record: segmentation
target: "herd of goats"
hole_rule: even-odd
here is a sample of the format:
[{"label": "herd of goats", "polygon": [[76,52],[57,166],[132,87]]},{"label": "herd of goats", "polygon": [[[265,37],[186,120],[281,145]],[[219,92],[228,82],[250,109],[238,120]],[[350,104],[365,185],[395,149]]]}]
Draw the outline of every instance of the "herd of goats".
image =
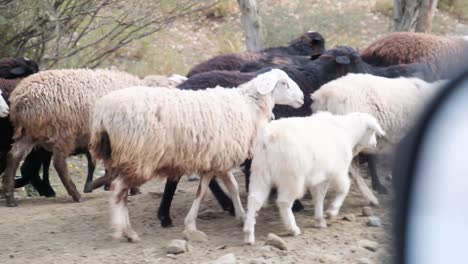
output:
[{"label": "herd of goats", "polygon": [[[276,190],[277,204],[284,226],[291,235],[300,235],[293,212],[304,209],[300,201],[306,191],[310,192],[314,201],[314,219],[316,228],[326,228],[326,218],[336,218],[354,180],[367,203],[378,205],[379,201],[360,175],[360,163],[367,163],[373,189],[381,193],[388,192],[377,176],[376,163],[378,155],[390,154],[414,123],[426,104],[446,83],[468,67],[468,37],[450,37],[419,33],[395,32],[381,37],[359,52],[347,45],[326,49],[324,37],[316,32],[306,32],[285,46],[268,48],[257,52],[246,52],[216,56],[193,67],[186,76],[171,76],[151,75],[143,78],[121,71],[101,69],[61,69],[40,71],[36,62],[25,58],[1,58],[0,66],[0,172],[3,176],[2,192],[8,207],[17,206],[14,189],[31,183],[41,196],[51,197],[56,195],[49,181],[49,168],[52,163],[69,195],[78,203],[82,198],[68,172],[66,160],[70,155],[85,154],[89,163],[84,193],[103,186],[110,191],[111,223],[115,238],[125,238],[131,242],[140,240],[130,223],[127,203],[128,195],[138,194],[141,185],[154,178],[166,179],[164,193],[158,212],[162,227],[172,226],[170,207],[180,178],[184,175],[199,174],[198,191],[184,222],[186,237],[193,240],[206,240],[207,236],[196,228],[196,221],[201,202],[210,188],[221,207],[244,222],[244,243],[255,243],[255,216],[267,199],[272,189]],[[243,208],[233,170],[239,167],[244,171],[248,196],[246,213]],[[105,166],[105,175],[93,181],[94,166],[99,159]],[[334,188],[335,196],[324,212],[324,199],[329,187]],[[20,177],[15,175],[22,160]],[[229,195],[218,184],[222,182]]]}]

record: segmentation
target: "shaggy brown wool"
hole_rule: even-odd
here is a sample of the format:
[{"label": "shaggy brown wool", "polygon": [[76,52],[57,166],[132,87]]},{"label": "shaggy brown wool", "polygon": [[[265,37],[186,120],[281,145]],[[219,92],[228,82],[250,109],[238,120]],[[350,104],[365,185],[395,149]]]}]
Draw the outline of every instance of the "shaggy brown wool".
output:
[{"label": "shaggy brown wool", "polygon": [[15,128],[15,142],[10,152],[8,164],[4,178],[7,201],[8,205],[14,206],[13,191],[14,175],[21,159],[35,146],[40,146],[54,153],[54,165],[66,189],[76,202],[81,198],[73,183],[69,177],[65,159],[77,148],[87,149],[90,135],[90,119],[95,102],[99,98],[112,91],[136,85],[142,85],[143,81],[137,77],[123,72],[104,70],[73,69],[53,70],[40,72],[23,79],[12,93],[10,97],[11,106],[10,111],[11,122]]},{"label": "shaggy brown wool", "polygon": [[460,37],[452,37],[438,36],[424,33],[402,32],[395,32],[387,35],[371,43],[361,54],[364,61],[376,66],[385,66],[401,64],[406,64],[418,62],[427,64],[434,75],[435,79],[444,79],[451,78],[462,69],[468,67],[468,40]]}]

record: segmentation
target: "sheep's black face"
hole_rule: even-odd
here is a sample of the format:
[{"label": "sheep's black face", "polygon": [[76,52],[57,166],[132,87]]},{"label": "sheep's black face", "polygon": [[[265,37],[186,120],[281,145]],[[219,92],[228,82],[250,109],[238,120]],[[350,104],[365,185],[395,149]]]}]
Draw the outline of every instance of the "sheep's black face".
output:
[{"label": "sheep's black face", "polygon": [[325,50],[325,40],[322,35],[321,35],[317,32],[307,32],[298,38],[290,42],[290,46],[294,48],[294,49],[298,51],[298,55],[311,56],[317,55],[318,54],[322,54]]},{"label": "sheep's black face", "polygon": [[39,71],[38,64],[34,61],[30,60],[26,58],[2,58],[0,61],[0,78],[12,79],[25,77],[35,73]]},{"label": "sheep's black face", "polygon": [[327,51],[318,59],[323,59],[328,60],[331,66],[333,71],[340,75],[344,75],[348,73],[357,73],[364,72],[364,66],[361,58],[358,52],[351,47],[343,46],[339,46],[335,48]]}]

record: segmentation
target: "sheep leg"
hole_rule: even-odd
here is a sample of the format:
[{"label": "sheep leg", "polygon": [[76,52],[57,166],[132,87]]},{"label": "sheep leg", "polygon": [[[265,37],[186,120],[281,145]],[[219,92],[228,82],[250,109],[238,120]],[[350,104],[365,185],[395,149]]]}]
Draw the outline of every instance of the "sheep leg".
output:
[{"label": "sheep leg", "polygon": [[111,225],[114,230],[113,237],[115,239],[119,239],[123,237],[127,238],[128,242],[136,242],[140,240],[137,233],[132,229],[129,218],[128,209],[128,187],[123,181],[120,176],[112,182],[111,187],[112,192],[110,197],[111,219]]},{"label": "sheep leg", "polygon": [[351,182],[349,177],[347,171],[336,177],[337,180],[335,186],[336,184],[336,194],[335,198],[331,204],[329,206],[326,212],[327,216],[331,219],[335,219],[338,215],[341,207],[345,199],[348,194],[350,188]]},{"label": "sheep leg", "polygon": [[296,198],[294,194],[295,193],[280,187],[278,190],[277,205],[284,225],[288,231],[291,235],[296,236],[301,234],[300,230],[296,223],[294,215],[291,209],[295,199]]},{"label": "sheep leg", "polygon": [[240,198],[239,189],[238,185],[231,171],[230,170],[227,174],[220,178],[222,179],[224,184],[228,190],[230,195],[233,202],[236,218],[242,220],[242,222],[245,218],[245,212],[242,206]]},{"label": "sheep leg", "polygon": [[261,208],[267,199],[269,195],[270,191],[270,186],[265,184],[257,183],[255,182],[252,186],[251,191],[248,197],[248,202],[246,218],[244,224],[243,230],[244,234],[244,243],[252,245],[255,243],[255,225],[256,221],[255,219],[257,211]]},{"label": "sheep leg", "polygon": [[77,190],[75,185],[69,176],[67,167],[66,158],[69,155],[64,155],[58,151],[54,151],[53,160],[53,164],[68,194],[72,197],[75,202],[80,202],[82,199],[80,194]]},{"label": "sheep leg", "polygon": [[314,186],[310,188],[310,193],[311,191],[314,201],[314,222],[315,220],[314,226],[317,228],[326,228],[327,226],[324,216],[324,201],[328,188],[329,183],[328,180]]},{"label": "sheep leg", "polygon": [[170,216],[170,210],[172,201],[180,179],[180,177],[171,177],[166,180],[165,188],[164,191],[162,199],[158,210],[158,218],[160,221],[161,227],[172,227],[174,226],[172,222],[172,220]]},{"label": "sheep leg", "polygon": [[245,185],[246,191],[248,194],[249,190],[250,180],[251,170],[252,160],[250,159],[246,159],[244,162],[244,169],[243,171],[245,175]]},{"label": "sheep leg", "polygon": [[[51,186],[49,180],[49,170],[50,164],[52,157],[52,153],[41,148],[33,149],[26,157],[21,167],[21,173],[23,178],[29,179],[34,188],[38,191],[41,196],[50,197],[55,197],[55,192]],[[43,165],[43,176],[41,180],[39,172]],[[17,184],[20,182],[16,182]]]},{"label": "sheep leg", "polygon": [[215,179],[212,179],[209,184],[209,188],[224,211],[228,211],[231,215],[235,215],[234,206],[232,200],[228,197]]},{"label": "sheep leg", "polygon": [[368,187],[366,183],[362,177],[359,171],[359,166],[354,160],[351,164],[350,169],[350,173],[353,180],[355,182],[363,196],[364,196],[368,204],[375,206],[379,206],[379,202],[377,198]]},{"label": "sheep leg", "polygon": [[8,152],[7,157],[7,164],[3,178],[3,183],[4,193],[6,200],[6,205],[9,207],[16,207],[17,205],[14,196],[14,186],[15,180],[14,182],[16,172],[19,166],[20,162],[31,150],[33,146],[23,141],[19,140],[13,144],[12,149]]},{"label": "sheep leg", "polygon": [[93,175],[95,170],[95,161],[91,155],[89,151],[86,151],[86,156],[88,164],[87,178],[86,181],[83,192],[86,193],[91,193],[93,189],[92,188]]},{"label": "sheep leg", "polygon": [[195,199],[192,204],[192,206],[184,221],[185,225],[185,229],[184,233],[186,237],[190,240],[195,241],[207,241],[207,235],[196,229],[196,220],[201,202],[206,194],[210,180],[212,179],[212,176],[206,175],[201,175],[201,178],[197,192],[197,195]]},{"label": "sheep leg", "polygon": [[376,191],[381,194],[386,194],[389,192],[388,191],[381,183],[377,174],[376,163],[377,165],[377,157],[374,155],[365,155],[367,158],[368,167],[370,175],[371,175],[372,187]]},{"label": "sheep leg", "polygon": [[109,182],[107,172],[105,175],[98,178],[90,183],[90,187],[93,191],[94,190],[108,183]]}]

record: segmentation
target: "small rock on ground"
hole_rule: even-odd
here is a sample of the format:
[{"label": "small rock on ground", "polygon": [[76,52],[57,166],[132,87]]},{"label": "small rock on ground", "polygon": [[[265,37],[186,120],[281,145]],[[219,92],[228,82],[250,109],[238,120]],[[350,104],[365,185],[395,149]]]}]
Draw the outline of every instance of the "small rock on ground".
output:
[{"label": "small rock on ground", "polygon": [[259,258],[255,259],[249,260],[250,261],[246,263],[250,264],[264,264],[266,263],[264,259]]},{"label": "small rock on ground", "polygon": [[369,240],[360,240],[359,243],[361,247],[366,249],[372,252],[375,252],[378,248],[378,242]]},{"label": "small rock on ground", "polygon": [[187,241],[186,240],[174,239],[172,240],[171,240],[167,248],[167,253],[170,254],[179,254],[184,253],[189,251],[189,246]]},{"label": "small rock on ground", "polygon": [[235,255],[233,253],[229,253],[229,254],[224,255],[221,257],[217,259],[212,261],[206,262],[206,264],[235,264],[237,263],[237,259]]},{"label": "small rock on ground", "polygon": [[346,221],[354,222],[356,218],[354,214],[346,214],[348,215],[344,215],[342,219]]},{"label": "small rock on ground", "polygon": [[286,243],[283,239],[272,233],[269,233],[266,240],[265,245],[269,245],[279,249],[282,250],[288,250],[287,244]]},{"label": "small rock on ground", "polygon": [[367,226],[373,227],[377,227],[381,226],[381,221],[379,217],[375,216],[370,216],[368,217]]},{"label": "small rock on ground", "polygon": [[362,215],[365,216],[373,216],[374,214],[372,208],[368,206],[364,206],[362,209]]},{"label": "small rock on ground", "polygon": [[193,174],[189,176],[188,175],[188,180],[189,182],[193,181],[197,181],[201,179],[200,178],[198,175],[194,174]]},{"label": "small rock on ground", "polygon": [[358,260],[358,264],[373,264],[373,263],[370,259],[366,258],[362,258]]}]

